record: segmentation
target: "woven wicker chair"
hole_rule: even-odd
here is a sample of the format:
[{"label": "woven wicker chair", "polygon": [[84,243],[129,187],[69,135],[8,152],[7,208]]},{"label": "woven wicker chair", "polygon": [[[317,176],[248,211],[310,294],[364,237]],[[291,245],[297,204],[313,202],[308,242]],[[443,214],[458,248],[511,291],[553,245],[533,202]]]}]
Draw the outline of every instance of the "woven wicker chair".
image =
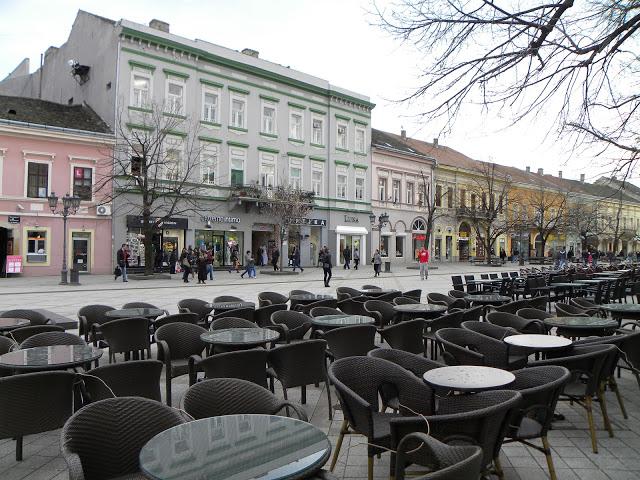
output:
[{"label": "woven wicker chair", "polygon": [[420,302],[420,301],[422,294],[422,289],[413,289],[415,290],[411,290],[403,292],[402,295],[404,297],[410,298]]},{"label": "woven wicker chair", "polygon": [[336,292],[338,301],[339,301],[354,297],[362,296],[361,291],[350,287],[337,287]]},{"label": "woven wicker chair", "polygon": [[556,315],[559,316],[580,317],[584,317],[589,316],[584,309],[571,305],[559,303],[556,303],[555,308],[556,306]]},{"label": "woven wicker chair", "polygon": [[182,400],[183,409],[195,419],[199,419],[225,415],[256,414],[278,415],[284,409],[292,409],[300,420],[307,421],[307,416],[302,407],[286,400],[282,401],[272,393],[250,381],[236,378],[215,378],[203,381],[191,386],[185,393]]},{"label": "woven wicker chair", "polygon": [[398,324],[385,327],[380,332],[382,339],[388,343],[391,348],[405,351],[417,354],[424,354],[425,347],[423,340],[423,335],[426,325],[426,321],[420,318],[402,322]]},{"label": "woven wicker chair", "polygon": [[333,299],[324,299],[309,303],[304,305],[299,303],[295,305],[295,307],[292,306],[292,310],[304,313],[308,315],[313,308],[320,307],[324,307],[337,308],[337,300]]},{"label": "woven wicker chair", "polygon": [[396,364],[410,371],[421,379],[424,373],[435,368],[445,367],[445,365],[441,363],[427,359],[421,355],[411,353],[406,351],[389,348],[382,348],[373,350],[368,353],[368,356],[376,358],[380,358]]},{"label": "woven wicker chair", "polygon": [[379,285],[366,284],[362,286],[363,291],[364,290],[382,290],[382,287],[378,286]]},{"label": "woven wicker chair", "polygon": [[[0,355],[7,353],[18,347],[18,344],[8,337],[0,336]],[[6,368],[0,368],[0,377],[10,376],[14,373],[10,368],[4,369]]]},{"label": "woven wicker chair", "polygon": [[142,302],[134,301],[135,302],[131,302],[125,303],[122,307],[122,309],[139,308],[158,309],[163,310],[164,314],[165,315],[169,315],[169,313],[166,309],[162,309],[152,304],[146,302]]},{"label": "woven wicker chair", "polygon": [[424,351],[426,352],[430,344],[431,359],[435,361],[438,357],[438,351],[443,349],[438,345],[435,333],[439,330],[445,328],[460,328],[462,322],[464,317],[464,311],[459,311],[446,314],[430,321],[427,325],[427,330],[423,333]]},{"label": "woven wicker chair", "polygon": [[147,398],[161,402],[160,381],[163,364],[159,360],[146,360],[132,361],[116,364],[105,365],[91,370],[81,375],[83,382],[83,399],[85,404],[113,397],[126,397],[133,396]]},{"label": "woven wicker chair", "polygon": [[372,325],[356,325],[331,329],[326,331],[317,330],[318,337],[327,341],[327,356],[331,359],[335,360],[353,356],[364,356],[373,349],[376,348],[374,344],[375,340],[376,328]]},{"label": "woven wicker chair", "polygon": [[479,321],[484,313],[484,306],[480,305],[481,306],[473,307],[463,311],[462,322],[471,321]]},{"label": "woven wicker chair", "polygon": [[255,309],[250,307],[245,308],[241,308],[228,310],[217,313],[210,318],[212,323],[219,319],[228,317],[241,318],[249,321],[254,322]]},{"label": "woven wicker chair", "polygon": [[553,314],[547,312],[539,309],[529,307],[527,308],[523,308],[517,311],[515,314],[522,318],[527,319],[544,321],[545,319],[553,317]]},{"label": "woven wicker chair", "polygon": [[97,304],[93,304],[82,307],[78,312],[79,326],[79,335],[83,335],[86,342],[91,341],[95,343],[98,339],[91,338],[93,332],[92,328],[93,324],[99,324],[107,322],[112,319],[104,314],[109,311],[115,310],[115,308],[110,306]]},{"label": "woven wicker chair", "polygon": [[218,296],[214,298],[213,303],[228,302],[243,302],[244,300],[238,297],[234,296],[226,295],[221,295],[223,296]]},{"label": "woven wicker chair", "polygon": [[63,345],[86,345],[86,342],[80,337],[71,333],[54,331],[56,332],[45,332],[34,335],[28,338],[20,344],[20,348],[23,349],[46,346]]},{"label": "woven wicker chair", "polygon": [[75,373],[63,371],[29,373],[0,378],[0,439],[16,439],[16,461],[22,461],[23,436],[40,433],[60,428],[71,415],[74,407],[73,394],[73,387],[76,377]]},{"label": "woven wicker chair", "polygon": [[602,316],[602,315],[606,316],[606,312],[601,309],[600,306],[586,299],[582,298],[571,298],[570,301],[570,305],[581,309],[585,311],[588,315],[593,316]]},{"label": "woven wicker chair", "polygon": [[374,318],[376,327],[379,330],[395,322],[396,318],[396,312],[393,304],[383,300],[369,300],[364,303],[364,307],[367,316]]},{"label": "woven wicker chair", "polygon": [[364,303],[370,299],[367,297],[362,296],[358,297],[351,297],[337,302],[337,308],[341,310],[342,312],[353,315],[362,315],[367,316],[367,313],[364,307]]},{"label": "woven wicker chair", "polygon": [[149,327],[150,323],[148,319],[133,317],[113,320],[100,324],[93,324],[92,327],[94,339],[101,335],[109,346],[109,363],[114,362],[116,353],[124,353],[125,361],[129,360],[131,354],[133,354],[133,359],[144,358],[144,352],[147,352],[147,358],[151,358],[149,331]]},{"label": "woven wicker chair", "polygon": [[158,319],[153,322],[154,330],[155,332],[161,327],[168,324],[173,323],[184,323],[197,324],[199,319],[198,315],[194,313],[178,313],[164,316]]},{"label": "woven wicker chair", "polygon": [[198,323],[208,328],[209,320],[212,310],[211,306],[205,301],[200,299],[190,298],[181,300],[178,303],[178,307],[179,313],[194,313],[198,315]]},{"label": "woven wicker chair", "polygon": [[69,480],[107,480],[116,478],[137,479],[145,478],[140,471],[139,462],[139,454],[145,444],[156,435],[172,427],[185,423],[183,416],[176,410],[153,400],[137,397],[121,397],[102,400],[86,406],[73,415],[65,424],[61,434],[61,450],[69,468]]},{"label": "woven wicker chair", "polygon": [[312,292],[304,290],[298,289],[294,289],[289,292],[289,298],[293,295],[299,295],[312,294]]},{"label": "woven wicker chair", "polygon": [[29,320],[31,326],[39,325],[43,325],[51,323],[51,320],[49,319],[43,314],[37,311],[28,309],[13,309],[11,310],[5,311],[0,314],[0,317],[7,318],[18,318],[25,319]]},{"label": "woven wicker chair", "polygon": [[402,296],[400,297],[396,297],[393,301],[394,305],[416,304],[417,304],[421,303],[413,298]]},{"label": "woven wicker chair", "polygon": [[213,320],[211,324],[209,329],[210,331],[226,329],[233,328],[259,328],[253,321],[242,318],[230,316],[228,317],[223,317]]},{"label": "woven wicker chair", "polygon": [[444,350],[443,356],[447,365],[481,365],[510,370],[524,367],[527,361],[527,357],[510,358],[507,345],[503,342],[470,330],[464,329],[444,328],[435,333],[437,341],[441,343]]},{"label": "woven wicker chair", "polygon": [[336,308],[326,307],[320,306],[322,307],[315,307],[309,312],[311,317],[315,317],[329,315],[344,315],[344,312],[341,311]]},{"label": "woven wicker chair", "polygon": [[498,306],[492,306],[490,310],[497,312],[502,312],[506,313],[515,314],[519,309],[528,307],[530,303],[530,300],[524,299],[514,301]]},{"label": "woven wicker chair", "polygon": [[289,310],[290,311],[277,311],[272,314],[270,319],[271,325],[275,326],[281,329],[281,337],[286,343],[290,343],[291,341],[302,340],[306,334],[311,328],[312,324],[309,316],[303,313]]},{"label": "woven wicker chair", "polygon": [[268,305],[255,309],[253,316],[253,320],[259,327],[264,328],[271,326],[270,320],[271,316],[274,312],[279,311],[287,310],[288,308],[287,303],[282,303],[278,304],[272,304]]},{"label": "woven wicker chair", "polygon": [[402,296],[402,292],[398,291],[393,291],[381,295],[377,295],[374,299],[387,302],[392,303],[394,299],[400,296]]},{"label": "woven wicker chair", "polygon": [[332,420],[332,410],[331,395],[326,367],[326,350],[327,344],[325,340],[307,340],[297,343],[279,346],[269,351],[268,361],[274,373],[274,378],[281,382],[284,398],[288,400],[287,389],[301,386],[301,403],[306,405],[306,386],[310,384],[318,384],[324,381],[327,396],[329,411],[329,419]]},{"label": "woven wicker chair", "polygon": [[455,299],[461,299],[466,300],[467,294],[462,290],[449,290],[448,292],[448,296]]},{"label": "woven wicker chair", "polygon": [[268,352],[263,349],[253,349],[222,353],[219,353],[206,358],[189,363],[189,384],[192,385],[196,383],[198,371],[204,371],[204,378],[238,378],[253,382],[262,387],[267,388],[267,360]]},{"label": "woven wicker chair", "polygon": [[389,427],[391,420],[399,416],[392,413],[380,412],[379,392],[383,387],[390,388],[397,394],[401,415],[407,414],[407,408],[425,414],[430,414],[433,401],[433,392],[425,383],[410,372],[399,366],[382,359],[359,356],[337,360],[329,367],[329,376],[337,391],[344,417],[331,463],[331,472],[335,469],[344,436],[353,433],[367,436],[368,478],[373,479],[373,456],[386,451],[391,445],[391,438],[389,434]]},{"label": "woven wicker chair", "polygon": [[487,314],[486,318],[489,323],[499,326],[512,328],[521,333],[530,334],[546,334],[547,332],[545,325],[542,321],[534,319],[525,319],[514,314],[503,312],[492,312]]},{"label": "woven wicker chair", "polygon": [[[511,427],[507,434],[508,439],[504,443],[515,442],[520,442],[545,454],[551,479],[556,480],[556,475],[547,434],[551,426],[555,409],[560,393],[570,378],[570,372],[564,367],[550,365],[546,366],[535,367],[514,371],[515,381],[510,384],[508,388],[520,392],[523,398],[517,414],[511,421]],[[540,438],[542,442],[542,448],[529,440]]]},{"label": "woven wicker chair", "polygon": [[6,335],[14,340],[19,344],[28,338],[32,336],[40,333],[51,332],[63,332],[65,331],[63,327],[55,325],[37,325],[35,326],[28,326],[15,329],[10,331]]},{"label": "woven wicker chair", "polygon": [[449,307],[455,300],[455,299],[447,295],[439,293],[427,293],[427,302],[430,304],[441,305]]},{"label": "woven wicker chair", "polygon": [[[410,476],[414,480],[478,480],[482,466],[483,452],[481,448],[476,446],[450,446],[442,443],[432,437],[420,432],[414,432],[404,437],[398,445],[397,450],[395,480],[405,480],[404,466],[406,462],[406,458],[409,453],[419,457],[420,465],[429,467],[431,471],[428,475]],[[416,445],[419,450],[415,451]]]},{"label": "woven wicker chair", "polygon": [[285,304],[289,301],[289,297],[276,292],[266,291],[268,292],[259,292],[258,297],[259,307],[263,307],[276,304]]},{"label": "woven wicker chair", "polygon": [[543,311],[547,311],[548,302],[548,298],[545,296],[537,296],[539,297],[535,297],[528,299],[528,303],[527,308],[534,308]]},{"label": "woven wicker chair", "polygon": [[571,380],[564,387],[560,397],[561,401],[570,401],[581,406],[586,410],[592,445],[593,452],[597,454],[598,448],[592,409],[593,398],[596,397],[600,404],[605,421],[606,427],[610,427],[606,410],[606,405],[600,390],[601,383],[605,380],[605,365],[608,357],[613,354],[616,349],[615,345],[582,345],[561,353],[565,356],[531,362],[530,366],[539,366],[554,365],[566,367],[571,373]]},{"label": "woven wicker chair", "polygon": [[155,337],[158,347],[158,359],[164,363],[165,369],[165,400],[168,406],[172,406],[172,379],[182,375],[189,374],[190,368],[190,364],[195,364],[201,357],[207,345],[199,336],[208,331],[198,325],[182,322],[166,324],[155,331]]},{"label": "woven wicker chair", "polygon": [[503,340],[505,337],[518,334],[518,331],[510,327],[505,327],[486,322],[475,322],[462,322],[460,326],[464,329],[470,330],[475,332],[497,340]]}]

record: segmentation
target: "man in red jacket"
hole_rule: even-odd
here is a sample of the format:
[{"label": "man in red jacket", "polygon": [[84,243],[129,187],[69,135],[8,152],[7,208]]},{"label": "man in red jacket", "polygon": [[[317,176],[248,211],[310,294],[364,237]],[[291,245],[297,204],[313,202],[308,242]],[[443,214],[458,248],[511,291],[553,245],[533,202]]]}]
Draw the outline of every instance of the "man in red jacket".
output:
[{"label": "man in red jacket", "polygon": [[420,273],[421,280],[425,280],[428,276],[428,269],[429,253],[427,249],[423,246],[418,253],[418,257]]}]

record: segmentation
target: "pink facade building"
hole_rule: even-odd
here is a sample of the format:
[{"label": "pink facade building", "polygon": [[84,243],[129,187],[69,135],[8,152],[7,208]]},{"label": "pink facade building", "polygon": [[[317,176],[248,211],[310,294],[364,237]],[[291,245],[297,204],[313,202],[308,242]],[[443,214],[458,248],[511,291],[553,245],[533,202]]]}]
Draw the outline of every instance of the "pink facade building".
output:
[{"label": "pink facade building", "polygon": [[3,275],[12,272],[17,260],[21,260],[21,275],[32,276],[58,275],[62,267],[63,243],[63,218],[51,212],[47,198],[53,191],[60,199],[66,194],[81,197],[80,209],[67,220],[67,261],[69,269],[75,267],[82,274],[103,274],[112,272],[112,226],[110,205],[104,204],[105,194],[111,194],[110,184],[96,192],[95,185],[103,180],[113,145],[113,138],[108,128],[94,112],[84,106],[69,106],[25,98],[0,96],[0,263]]}]

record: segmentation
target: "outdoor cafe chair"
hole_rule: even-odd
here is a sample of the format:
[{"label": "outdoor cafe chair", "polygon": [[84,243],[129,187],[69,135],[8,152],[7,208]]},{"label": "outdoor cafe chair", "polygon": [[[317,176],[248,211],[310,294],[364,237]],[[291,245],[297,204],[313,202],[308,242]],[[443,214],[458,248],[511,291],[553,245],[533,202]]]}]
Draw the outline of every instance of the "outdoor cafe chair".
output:
[{"label": "outdoor cafe chair", "polygon": [[80,337],[74,334],[63,332],[56,331],[52,332],[46,332],[37,334],[30,337],[23,341],[20,345],[20,349],[49,346],[62,345],[86,345],[86,342]]},{"label": "outdoor cafe chair", "polygon": [[407,297],[403,296],[399,296],[401,297],[396,297],[392,302],[396,305],[415,304],[419,304],[420,302],[419,301],[412,298]]},{"label": "outdoor cafe chair", "polygon": [[197,324],[199,318],[197,314],[193,313],[180,313],[176,314],[166,315],[161,317],[153,322],[154,332],[158,330],[162,326],[172,323],[184,323]]},{"label": "outdoor cafe chair", "polygon": [[296,304],[294,310],[309,315],[312,309],[318,307],[326,307],[337,308],[337,300],[332,298],[330,299],[323,299],[306,304]]},{"label": "outdoor cafe chair", "polygon": [[267,389],[267,365],[268,351],[264,349],[251,349],[220,353],[204,358],[189,362],[189,385],[194,385],[197,381],[197,372],[204,372],[204,379],[219,378],[238,378],[250,381]]},{"label": "outdoor cafe chair", "polygon": [[535,319],[525,319],[515,314],[503,312],[492,312],[487,314],[486,319],[489,323],[503,327],[509,327],[514,329],[521,333],[532,334],[546,334],[547,332],[545,325],[542,321]]},{"label": "outdoor cafe chair", "polygon": [[212,308],[209,303],[203,300],[194,298],[189,298],[187,299],[183,299],[178,302],[178,307],[179,313],[193,313],[198,315],[198,323],[208,329],[209,322],[209,318],[212,312]]},{"label": "outdoor cafe chair", "polygon": [[84,335],[85,342],[89,343],[89,341],[96,343],[99,338],[93,338],[93,324],[100,324],[111,320],[111,318],[106,316],[105,313],[116,309],[110,306],[97,304],[93,304],[82,307],[78,312],[79,326],[79,335]]},{"label": "outdoor cafe chair", "polygon": [[461,324],[464,319],[465,311],[455,311],[441,316],[428,322],[426,326],[426,330],[423,334],[423,338],[425,353],[430,345],[431,359],[435,361],[438,357],[438,350],[442,348],[438,343],[435,334],[438,330],[445,328],[460,328]]},{"label": "outdoor cafe chair", "polygon": [[344,313],[336,308],[327,307],[323,306],[319,306],[311,309],[310,314],[311,317],[316,317],[328,315],[344,315]]},{"label": "outdoor cafe chair", "polygon": [[393,304],[383,300],[369,300],[365,302],[364,307],[367,316],[374,318],[376,327],[379,331],[386,326],[394,323],[396,319],[396,312]]},{"label": "outdoor cafe chair", "polygon": [[427,359],[422,355],[392,348],[381,348],[372,350],[368,354],[368,356],[386,360],[396,364],[408,370],[421,379],[422,379],[424,373],[435,368],[445,367],[445,365],[439,362]]},{"label": "outdoor cafe chair", "polygon": [[391,348],[414,353],[424,354],[425,347],[423,339],[423,334],[427,324],[425,320],[419,318],[398,323],[398,324],[387,326],[380,330],[380,334],[382,338]]},{"label": "outdoor cafe chair", "polygon": [[127,361],[132,353],[135,360],[140,354],[140,359],[144,359],[144,352],[147,352],[147,358],[151,358],[149,331],[149,320],[145,318],[132,317],[112,320],[101,324],[94,323],[92,326],[93,337],[102,336],[108,345],[108,351],[109,363],[115,362],[115,354],[122,353]]},{"label": "outdoor cafe chair", "polygon": [[34,326],[29,326],[17,328],[11,331],[6,334],[9,338],[12,338],[15,342],[19,344],[31,336],[36,335],[40,333],[51,332],[63,332],[65,331],[63,327],[56,325],[36,325]]},{"label": "outdoor cafe chair", "polygon": [[211,316],[211,324],[215,323],[219,319],[229,317],[240,318],[245,319],[249,321],[254,322],[255,309],[252,307],[245,308],[241,308],[226,310]]},{"label": "outdoor cafe chair", "polygon": [[267,291],[265,292],[259,292],[258,297],[259,307],[264,307],[269,305],[278,304],[285,304],[289,301],[289,297],[276,292]]},{"label": "outdoor cafe chair", "polygon": [[0,317],[5,318],[19,318],[29,320],[31,326],[40,325],[50,324],[52,322],[45,315],[37,311],[29,309],[13,309],[5,311],[0,314]]},{"label": "outdoor cafe chair", "polygon": [[420,302],[422,294],[422,289],[416,289],[412,290],[406,291],[402,293],[402,297],[405,297],[413,299],[419,302]]},{"label": "outdoor cafe chair", "polygon": [[90,370],[80,376],[82,383],[83,403],[86,404],[113,397],[128,397],[133,396],[147,398],[161,402],[160,379],[163,367],[163,363],[159,360],[147,359],[104,365]]},{"label": "outdoor cafe chair", "polygon": [[279,340],[285,343],[289,343],[293,341],[298,341],[303,339],[312,326],[311,317],[304,313],[288,310],[286,310],[273,312],[270,319],[270,325],[277,328],[280,332],[281,336]]},{"label": "outdoor cafe chair", "polygon": [[366,356],[368,352],[376,348],[374,343],[375,341],[376,328],[372,325],[357,325],[353,326],[340,327],[325,331],[317,330],[317,337],[327,341],[327,355],[330,359],[335,360],[352,356]]},{"label": "outdoor cafe chair", "polygon": [[281,311],[288,310],[288,306],[285,302],[280,304],[272,304],[260,307],[254,310],[253,316],[253,320],[256,324],[258,326],[262,328],[266,328],[270,326],[270,319],[272,314],[277,311]]}]

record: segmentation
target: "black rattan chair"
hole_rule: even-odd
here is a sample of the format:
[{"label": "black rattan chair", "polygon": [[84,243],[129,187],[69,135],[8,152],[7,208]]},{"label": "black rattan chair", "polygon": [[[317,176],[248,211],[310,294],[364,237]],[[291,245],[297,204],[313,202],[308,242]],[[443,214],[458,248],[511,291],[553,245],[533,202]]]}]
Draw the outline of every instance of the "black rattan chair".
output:
[{"label": "black rattan chair", "polygon": [[259,292],[258,297],[259,307],[264,307],[269,305],[280,304],[285,304],[289,301],[289,297],[276,292],[266,291],[268,292]]},{"label": "black rattan chair", "polygon": [[119,353],[124,354],[125,361],[130,359],[133,353],[133,359],[144,359],[145,351],[147,354],[147,358],[151,358],[149,331],[149,320],[145,318],[139,318],[133,317],[113,320],[101,324],[93,323],[92,328],[94,338],[102,337],[107,342],[109,350],[109,363],[115,361],[115,355]]},{"label": "black rattan chair", "polygon": [[373,349],[376,348],[374,344],[375,340],[376,328],[372,325],[358,325],[336,328],[324,332],[317,330],[318,337],[327,341],[327,354],[329,358],[334,360],[354,356],[364,356]]},{"label": "black rattan chair", "polygon": [[283,311],[288,309],[288,305],[283,303],[281,304],[274,304],[268,305],[255,309],[253,316],[253,320],[258,327],[265,328],[271,326],[271,316],[274,312],[279,311]]},{"label": "black rattan chair", "polygon": [[525,319],[515,314],[503,312],[492,312],[487,314],[486,318],[488,322],[494,325],[511,328],[525,334],[546,334],[547,332],[545,325],[542,321],[535,319]]},{"label": "black rattan chair", "polygon": [[394,305],[416,304],[417,304],[421,303],[419,301],[408,297],[403,296],[399,297],[396,297],[393,301]]},{"label": "black rattan chair", "polygon": [[168,324],[173,323],[184,323],[197,324],[199,319],[198,315],[194,313],[178,313],[164,316],[158,319],[153,322],[154,331],[156,331],[161,327]]},{"label": "black rattan chair", "polygon": [[17,318],[26,319],[30,321],[30,326],[43,325],[51,323],[50,319],[49,319],[43,314],[35,310],[27,309],[14,309],[5,311],[0,314],[0,317],[7,318]]},{"label": "black rattan chair", "polygon": [[181,300],[178,303],[178,307],[179,313],[194,313],[198,315],[198,323],[208,328],[210,315],[211,315],[212,309],[208,302],[200,299],[190,298]]},{"label": "black rattan chair", "polygon": [[223,296],[218,296],[214,298],[213,303],[230,302],[243,302],[244,300],[236,296],[226,295],[221,295]]},{"label": "black rattan chair", "polygon": [[213,320],[210,326],[209,331],[219,330],[233,328],[260,328],[253,321],[243,318],[230,316],[228,317],[223,317]]},{"label": "black rattan chair", "polygon": [[329,315],[344,315],[344,312],[341,311],[336,308],[326,307],[321,306],[319,307],[315,307],[309,312],[311,317],[315,317]]},{"label": "black rattan chair", "polygon": [[571,305],[560,303],[555,303],[556,313],[557,316],[567,316],[567,317],[571,316],[584,317],[589,316],[584,309]]},{"label": "black rattan chair", "polygon": [[55,325],[38,325],[34,326],[28,326],[15,329],[5,334],[19,344],[31,336],[36,335],[40,333],[53,332],[63,332],[65,331],[63,327]]},{"label": "black rattan chair", "polygon": [[364,303],[364,307],[367,316],[374,318],[376,326],[379,330],[393,323],[396,318],[396,312],[393,304],[383,300],[369,300]]},{"label": "black rattan chair", "polygon": [[427,329],[423,335],[424,349],[426,354],[430,343],[431,360],[437,359],[439,347],[434,333],[443,328],[459,328],[464,318],[464,311],[458,311],[443,315],[427,323]]},{"label": "black rattan chair", "polygon": [[380,358],[396,364],[410,371],[421,379],[424,373],[435,368],[445,367],[444,364],[428,359],[421,355],[411,353],[406,351],[389,348],[381,348],[372,350],[368,354],[369,357]]},{"label": "black rattan chair", "polygon": [[539,320],[543,322],[545,319],[553,317],[554,315],[545,311],[539,309],[528,307],[529,308],[524,308],[517,311],[515,314],[522,318],[532,320]]},{"label": "black rattan chair", "polygon": [[528,304],[527,308],[533,308],[538,309],[542,311],[547,311],[548,303],[548,298],[545,296],[539,296],[528,299]]},{"label": "black rattan chair", "polygon": [[86,342],[80,337],[71,333],[54,331],[52,332],[39,333],[28,338],[20,344],[20,348],[23,349],[46,346],[65,345],[86,345]]},{"label": "black rattan chair", "polygon": [[425,346],[424,347],[423,334],[427,323],[422,319],[415,319],[413,320],[405,321],[398,324],[385,327],[380,332],[381,337],[388,343],[391,348],[418,354],[424,354]]},{"label": "black rattan chair", "polygon": [[311,303],[303,304],[298,303],[291,309],[303,313],[310,315],[310,311],[314,308],[319,307],[324,307],[337,308],[337,300],[333,299],[323,299]]},{"label": "black rattan chair", "polygon": [[312,326],[311,318],[307,315],[303,313],[294,311],[277,311],[272,314],[270,320],[272,325],[281,329],[281,337],[286,343],[290,343],[292,341],[302,340]]},{"label": "black rattan chair", "polygon": [[104,314],[109,311],[116,310],[113,307],[105,305],[95,304],[82,307],[78,312],[79,326],[79,335],[83,335],[86,342],[92,341],[95,343],[98,339],[90,338],[93,333],[92,328],[93,324],[99,324],[107,322],[112,319]]},{"label": "black rattan chair", "polygon": [[241,308],[228,310],[218,313],[211,317],[211,323],[214,323],[216,320],[229,317],[240,318],[254,322],[255,309],[250,307],[245,308]]},{"label": "black rattan chair", "polygon": [[519,309],[529,307],[530,301],[526,299],[521,299],[523,300],[518,300],[507,303],[499,306],[494,306],[490,308],[496,312],[502,312],[506,313],[515,314]]},{"label": "black rattan chair", "polygon": [[220,353],[189,363],[189,370],[190,386],[197,382],[197,371],[203,371],[205,379],[216,378],[238,378],[253,382],[267,389],[267,360],[268,352],[263,349],[254,349]]},{"label": "black rattan chair", "polygon": [[83,399],[85,404],[109,398],[134,396],[147,398],[161,402],[160,379],[163,365],[161,361],[148,359],[149,360],[130,361],[117,364],[110,364],[95,368],[81,375],[83,383]]},{"label": "black rattan chair", "polygon": [[139,397],[121,397],[102,400],[86,406],[73,415],[65,424],[61,434],[61,450],[69,468],[69,480],[108,480],[116,478],[126,479],[143,478],[140,468],[139,454],[145,444],[156,435],[172,427],[186,422],[181,413],[156,401]]},{"label": "black rattan chair", "polygon": [[122,307],[122,309],[144,308],[153,309],[158,309],[163,310],[164,314],[165,315],[169,315],[169,313],[166,309],[162,309],[152,304],[145,302],[133,301],[135,302],[131,302],[125,303]]},{"label": "black rattan chair", "polygon": [[462,322],[460,326],[464,329],[470,330],[475,332],[497,340],[502,340],[508,336],[518,334],[518,331],[510,327],[505,327],[486,322],[476,322],[472,321],[470,322]]},{"label": "black rattan chair", "polygon": [[402,293],[402,297],[405,297],[413,299],[419,302],[421,298],[422,294],[422,289],[413,289],[415,290],[410,290]]},{"label": "black rattan chair", "polygon": [[362,296],[362,294],[359,290],[349,287],[337,287],[336,290],[337,297],[338,301],[345,300],[345,299],[355,297]]}]

